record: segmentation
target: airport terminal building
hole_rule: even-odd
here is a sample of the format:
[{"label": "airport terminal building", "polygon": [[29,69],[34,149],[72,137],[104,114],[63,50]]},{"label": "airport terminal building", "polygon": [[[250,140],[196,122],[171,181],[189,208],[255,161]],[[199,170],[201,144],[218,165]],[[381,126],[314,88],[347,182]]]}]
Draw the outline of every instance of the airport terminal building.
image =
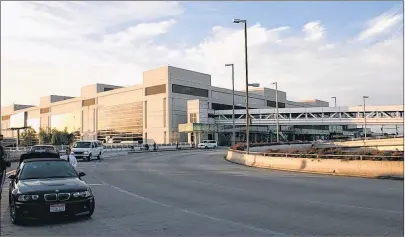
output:
[{"label": "airport terminal building", "polygon": [[[95,84],[82,87],[80,97],[75,97],[52,95],[40,98],[39,106],[27,105],[14,105],[1,108],[1,130],[4,137],[17,137],[17,128],[31,127],[38,132],[40,128],[55,128],[61,130],[67,128],[69,132],[75,132],[79,139],[97,139],[104,142],[143,141],[162,143],[189,141],[194,140],[193,134],[179,133],[179,125],[196,122],[195,114],[191,112],[193,104],[197,103],[206,106],[207,112],[206,116],[212,123],[214,111],[232,109],[232,90],[211,86],[211,75],[169,66],[143,72],[143,84],[126,87],[102,84]],[[272,108],[276,107],[275,90],[261,87],[249,89],[249,108],[256,109]],[[286,92],[278,91],[278,108],[324,107],[328,107],[329,103],[324,101],[316,100],[297,102],[287,100]],[[235,91],[235,109],[243,109],[245,104],[245,91]],[[219,137],[214,134],[205,134],[204,139]],[[318,128],[330,131],[330,127]]]}]

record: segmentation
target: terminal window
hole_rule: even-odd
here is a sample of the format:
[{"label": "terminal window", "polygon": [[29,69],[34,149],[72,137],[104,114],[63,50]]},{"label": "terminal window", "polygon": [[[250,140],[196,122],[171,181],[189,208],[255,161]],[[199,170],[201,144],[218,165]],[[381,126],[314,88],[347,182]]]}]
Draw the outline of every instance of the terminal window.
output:
[{"label": "terminal window", "polygon": [[114,90],[116,88],[110,88],[106,87],[105,89],[104,87],[104,92]]},{"label": "terminal window", "polygon": [[197,121],[197,117],[196,113],[190,113],[190,123],[196,123]]},{"label": "terminal window", "polygon": [[40,114],[49,113],[50,111],[49,107],[45,108],[41,108],[40,110]]},{"label": "terminal window", "polygon": [[2,116],[2,120],[5,121],[5,120],[9,120],[11,116],[9,115],[4,115],[6,116]]},{"label": "terminal window", "polygon": [[93,99],[82,100],[82,104],[83,108],[84,106],[88,106],[95,105],[96,101],[95,102],[95,98],[91,98]]},{"label": "terminal window", "polygon": [[98,125],[97,123],[98,131],[98,140],[107,141],[109,137],[113,140],[128,141],[133,141],[137,139],[142,139],[143,129],[143,102],[136,102],[132,103],[129,103],[111,106],[103,107],[98,108]]},{"label": "terminal window", "polygon": [[165,93],[166,91],[166,86],[167,85],[163,84],[161,85],[160,85],[148,87],[145,88],[145,94],[146,96],[158,94]]},{"label": "terminal window", "polygon": [[175,93],[190,95],[204,97],[208,97],[208,90],[204,89],[191,87],[178,85],[174,84],[172,86],[172,92]]},{"label": "terminal window", "polygon": [[[275,108],[276,106],[276,102],[274,101],[267,100],[267,105],[268,107],[272,107]],[[278,107],[281,108],[285,108],[285,103],[278,102]]]}]

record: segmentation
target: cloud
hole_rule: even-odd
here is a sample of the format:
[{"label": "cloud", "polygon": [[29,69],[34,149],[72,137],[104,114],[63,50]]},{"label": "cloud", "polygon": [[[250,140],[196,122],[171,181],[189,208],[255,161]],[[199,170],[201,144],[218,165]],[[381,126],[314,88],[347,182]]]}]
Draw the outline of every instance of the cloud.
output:
[{"label": "cloud", "polygon": [[310,22],[304,25],[302,31],[305,33],[306,37],[305,39],[309,41],[315,41],[319,40],[323,38],[325,34],[325,28],[321,25],[320,21],[313,21],[315,22]]},{"label": "cloud", "polygon": [[[137,84],[142,82],[142,72],[159,66],[170,65],[211,74],[213,86],[231,88],[231,75],[229,69],[223,66],[227,63],[235,63],[236,89],[244,89],[244,36],[242,27],[238,26],[227,27],[219,25],[213,27],[211,31],[196,44],[189,46],[175,46],[158,42],[163,42],[164,37],[170,36],[172,28],[178,20],[176,16],[184,11],[180,4],[170,2],[148,3],[128,2],[53,2],[37,4],[22,2],[2,2],[1,56],[2,104],[18,103],[39,104],[39,96],[57,94],[78,96],[81,86],[98,82],[118,85]],[[288,26],[268,28],[258,23],[248,28],[248,40],[249,78],[250,82],[259,82],[262,86],[271,87],[271,82],[275,81],[279,82],[279,89],[287,92],[288,99],[293,100],[313,98],[329,100],[332,95],[338,97],[338,105],[356,105],[361,103],[361,95],[370,95],[370,104],[401,104],[403,87],[403,37],[399,34],[395,35],[387,41],[366,45],[356,45],[330,41],[325,37],[326,31],[319,21],[313,21],[304,25],[302,29],[305,35],[298,34]],[[176,37],[193,32],[182,32]],[[108,10],[114,11],[114,17]]]},{"label": "cloud", "polygon": [[359,33],[357,40],[360,41],[371,39],[381,35],[387,34],[391,32],[398,24],[402,22],[403,15],[399,13],[397,13],[399,9],[397,11],[393,12],[388,12],[384,13],[373,19],[368,22],[368,26],[366,29]]},{"label": "cloud", "polygon": [[[323,42],[309,42],[306,37],[302,39],[298,36],[280,37],[280,43],[270,37],[264,37],[264,32],[272,31],[256,25],[249,28],[249,38],[254,38],[257,44],[251,43],[249,50],[249,77],[251,82],[258,82],[267,87],[271,86],[269,82],[278,81],[280,89],[286,91],[289,99],[302,99],[315,97],[329,101],[330,96],[338,96],[340,104],[355,104],[361,101],[361,94],[368,94],[372,98],[371,102],[378,104],[392,103],[397,104],[401,103],[402,93],[402,49],[403,37],[395,37],[390,44],[379,43],[365,48],[355,48],[337,43]],[[226,63],[235,63],[236,87],[242,89],[244,85],[244,59],[242,30],[234,32],[224,28],[217,28],[214,34],[207,38],[203,42],[186,53],[187,62],[193,65],[199,65],[198,69],[212,74],[214,85],[229,87],[229,70],[222,66]],[[217,36],[221,34],[222,38],[218,40]]]},{"label": "cloud", "polygon": [[131,21],[147,21],[156,20],[167,17],[171,17],[179,15],[183,13],[183,8],[177,1],[157,2],[128,1],[114,2],[109,1],[91,2],[78,1],[56,2],[49,1],[41,2],[17,2],[9,1],[7,2],[1,2],[2,37],[36,37],[45,38],[52,37],[65,38],[71,36],[87,35],[93,33],[108,33],[109,29]]},{"label": "cloud", "polygon": [[176,22],[174,19],[170,19],[170,20],[158,22],[146,23],[142,23],[135,26],[130,27],[123,31],[113,34],[108,34],[104,36],[104,42],[107,43],[128,44],[132,41],[150,38],[167,33],[168,31]]}]

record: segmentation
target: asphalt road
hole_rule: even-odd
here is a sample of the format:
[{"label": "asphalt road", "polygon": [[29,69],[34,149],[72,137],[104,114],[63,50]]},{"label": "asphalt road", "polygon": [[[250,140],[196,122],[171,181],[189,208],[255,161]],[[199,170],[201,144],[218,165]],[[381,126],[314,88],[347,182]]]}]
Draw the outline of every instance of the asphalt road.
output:
[{"label": "asphalt road", "polygon": [[338,177],[266,170],[246,167],[230,163],[223,159],[226,150],[202,150],[198,151],[181,151],[133,154],[120,157],[112,157],[104,160],[79,163],[79,169],[87,173],[85,180],[91,185],[96,198],[96,209],[92,218],[54,223],[42,223],[25,226],[15,226],[10,223],[7,194],[8,190],[3,190],[3,197],[1,203],[1,235],[26,236],[84,236],[88,235],[137,236],[270,236],[274,235],[305,236],[403,236],[404,227],[403,198],[403,181]]}]

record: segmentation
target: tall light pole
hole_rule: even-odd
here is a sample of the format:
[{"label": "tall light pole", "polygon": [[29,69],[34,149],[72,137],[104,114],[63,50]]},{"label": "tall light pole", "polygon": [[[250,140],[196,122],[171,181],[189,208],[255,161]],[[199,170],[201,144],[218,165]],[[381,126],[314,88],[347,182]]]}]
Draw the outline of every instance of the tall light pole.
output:
[{"label": "tall light pole", "polygon": [[244,24],[244,28],[245,48],[245,67],[246,91],[246,142],[247,146],[246,153],[249,154],[249,122],[250,118],[249,113],[249,106],[248,101],[249,103],[248,88],[249,85],[248,80],[248,63],[247,44],[247,24],[246,20],[236,19],[235,18],[232,22],[237,24],[242,23]]},{"label": "tall light pole", "polygon": [[278,105],[278,89],[277,84],[278,86],[277,82],[275,82],[271,83],[275,85],[276,97],[276,116],[277,126],[276,131],[277,143],[279,143],[279,120]]},{"label": "tall light pole", "polygon": [[364,140],[367,140],[367,131],[366,116],[365,101],[370,97],[368,96],[363,96],[363,104],[364,120]]},{"label": "tall light pole", "polygon": [[330,97],[335,100],[334,101],[335,107],[337,107],[336,97]]},{"label": "tall light pole", "polygon": [[234,90],[234,64],[225,64],[226,67],[231,66],[232,70],[232,120],[233,124],[232,135],[232,146],[236,145],[235,144],[235,107]]}]

